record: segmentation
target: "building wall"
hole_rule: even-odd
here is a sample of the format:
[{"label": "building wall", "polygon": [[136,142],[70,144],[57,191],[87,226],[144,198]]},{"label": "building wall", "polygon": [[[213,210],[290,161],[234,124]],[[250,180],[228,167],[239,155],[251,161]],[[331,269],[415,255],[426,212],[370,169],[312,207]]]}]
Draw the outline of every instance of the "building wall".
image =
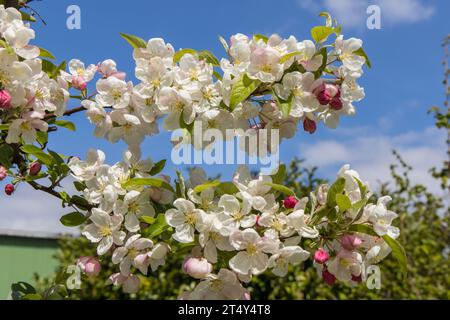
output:
[{"label": "building wall", "polygon": [[58,248],[57,239],[51,239],[30,238],[22,237],[0,235],[0,299],[5,299],[9,297],[11,284],[20,281],[24,281],[33,284],[33,274],[38,273],[43,276],[50,275],[53,273],[57,265],[56,260],[52,258]]}]

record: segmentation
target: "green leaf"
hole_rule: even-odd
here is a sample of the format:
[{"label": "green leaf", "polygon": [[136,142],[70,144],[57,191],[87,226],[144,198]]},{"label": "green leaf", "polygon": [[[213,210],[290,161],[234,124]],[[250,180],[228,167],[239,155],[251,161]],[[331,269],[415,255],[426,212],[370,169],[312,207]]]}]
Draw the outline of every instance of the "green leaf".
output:
[{"label": "green leaf", "polygon": [[320,11],[319,16],[327,18],[326,19],[326,25],[327,27],[331,27],[332,25],[332,20],[331,15],[327,12],[323,11],[325,12],[321,12]]},{"label": "green leaf", "polygon": [[173,192],[175,192],[171,185],[165,181],[161,179],[155,178],[135,178],[131,179],[122,185],[124,189],[125,188],[137,187],[148,186],[167,189]]},{"label": "green leaf", "polygon": [[178,197],[182,198],[186,198],[186,190],[185,181],[183,176],[180,171],[176,170],[177,178],[176,182],[175,180],[176,186],[176,193]]},{"label": "green leaf", "polygon": [[281,64],[285,62],[291,58],[300,54],[302,54],[302,52],[300,51],[294,51],[296,52],[291,52],[282,56],[280,59],[279,63]]},{"label": "green leaf", "polygon": [[53,157],[47,154],[41,149],[33,145],[25,145],[21,147],[22,151],[28,154],[31,154],[47,166],[51,166],[52,165],[54,161]]},{"label": "green leaf", "polygon": [[277,174],[271,175],[272,181],[272,182],[276,184],[282,184],[286,176],[286,167],[284,164],[280,164],[276,173]]},{"label": "green leaf", "polygon": [[221,76],[216,70],[213,70],[213,74],[217,80],[222,80],[223,76],[222,78],[222,74]]},{"label": "green leaf", "polygon": [[13,283],[11,286],[11,296],[13,300],[19,300],[25,295],[32,294],[36,294],[36,290],[33,286],[26,282],[22,282]]},{"label": "green leaf", "polygon": [[146,48],[147,44],[145,40],[141,38],[134,35],[127,34],[123,33],[120,33],[121,37],[125,39],[133,48]]},{"label": "green leaf", "polygon": [[344,212],[352,207],[352,204],[348,196],[346,195],[341,194],[337,194],[336,197],[336,202],[341,212]]},{"label": "green leaf", "polygon": [[292,105],[293,95],[291,94],[288,99],[289,100],[284,100],[279,97],[278,96],[275,92],[275,90],[273,90],[273,94],[275,97],[278,105],[282,113],[283,117],[287,118],[289,115],[291,111]]},{"label": "green leaf", "polygon": [[355,177],[353,178],[356,180],[359,187],[359,189],[361,194],[361,198],[364,198],[365,194],[366,196],[367,187],[363,184],[361,180]]},{"label": "green leaf", "polygon": [[387,235],[384,235],[383,238],[388,245],[389,245],[392,250],[392,253],[394,257],[397,261],[399,265],[401,274],[402,274],[404,279],[406,278],[407,274],[407,259],[405,250],[399,242]]},{"label": "green leaf", "polygon": [[65,226],[69,227],[73,227],[78,226],[82,224],[87,220],[86,216],[85,216],[79,212],[74,212],[64,215],[60,218],[60,222]]},{"label": "green leaf", "polygon": [[40,51],[40,55],[39,57],[52,59],[53,60],[55,59],[54,55],[52,53],[45,49],[40,47],[39,49]]},{"label": "green leaf", "polygon": [[159,174],[164,168],[166,163],[166,159],[163,159],[154,164],[154,165],[150,171],[149,174],[153,176]]},{"label": "green leaf", "polygon": [[80,192],[85,190],[86,188],[86,187],[83,183],[78,181],[74,181],[73,183],[76,190]]},{"label": "green leaf", "polygon": [[214,66],[219,66],[220,64],[218,60],[214,55],[214,54],[207,50],[202,50],[204,51],[199,52],[199,59],[204,60]]},{"label": "green leaf", "polygon": [[285,186],[279,184],[271,183],[266,183],[264,184],[270,186],[275,190],[281,192],[286,195],[291,196],[289,195],[294,195],[295,197],[295,193],[292,190]]},{"label": "green leaf", "polygon": [[197,51],[193,49],[189,48],[185,48],[178,51],[174,54],[173,60],[175,63],[180,61],[180,60],[185,54],[189,54],[196,55],[197,53]]},{"label": "green leaf", "polygon": [[348,229],[348,231],[352,232],[356,232],[365,234],[378,237],[378,236],[375,232],[372,227],[366,224],[352,224]]},{"label": "green leaf", "polygon": [[0,124],[0,131],[7,131],[9,128],[9,124]]},{"label": "green leaf", "polygon": [[216,189],[216,190],[219,195],[230,194],[234,194],[238,192],[239,191],[237,187],[231,182],[227,181],[229,182],[223,182],[218,185]]},{"label": "green leaf", "polygon": [[268,39],[268,37],[262,34],[255,34],[254,36],[253,34],[253,39],[256,41],[262,40],[263,42],[267,43]]},{"label": "green leaf", "polygon": [[144,231],[145,236],[151,239],[156,237],[165,231],[169,226],[166,221],[165,219],[165,215],[163,214],[159,214],[156,218],[154,222],[147,228]]},{"label": "green leaf", "polygon": [[48,141],[48,132],[37,131],[37,142],[42,146],[44,146]]},{"label": "green leaf", "polygon": [[71,131],[76,131],[76,127],[74,123],[70,121],[64,120],[56,120],[58,121],[54,121],[54,124],[60,127],[66,128],[67,129]]},{"label": "green leaf", "polygon": [[329,189],[327,195],[327,206],[331,207],[335,207],[337,203],[336,202],[336,197],[338,194],[342,194],[343,191],[345,186],[345,179],[343,178],[339,178]]},{"label": "green leaf", "polygon": [[359,48],[359,49],[353,52],[354,54],[364,57],[365,60],[368,67],[369,68],[373,67],[372,66],[371,62],[367,55],[362,47]]},{"label": "green leaf", "polygon": [[230,105],[231,111],[240,103],[246,99],[257,89],[261,82],[257,79],[250,79],[245,73],[232,87],[231,92],[230,101]]},{"label": "green leaf", "polygon": [[22,20],[25,21],[34,22],[37,20],[34,17],[27,13],[22,11],[20,11]]},{"label": "green leaf", "polygon": [[222,183],[218,180],[214,180],[200,185],[198,185],[193,189],[195,193],[199,193],[210,188],[216,187],[220,185]]},{"label": "green leaf", "polygon": [[218,36],[219,40],[223,46],[226,52],[228,52],[229,48],[227,41],[221,36]]},{"label": "green leaf", "polygon": [[74,204],[81,209],[87,209],[91,206],[88,201],[85,198],[75,195],[70,198],[70,202]]},{"label": "green leaf", "polygon": [[141,216],[140,215],[139,220],[150,225],[154,223],[157,220],[153,217],[149,216]]},{"label": "green leaf", "polygon": [[7,144],[4,144],[0,145],[0,164],[1,164],[5,167],[10,168],[12,165],[12,158],[14,154],[14,151],[12,147]]},{"label": "green leaf", "polygon": [[311,35],[315,42],[322,42],[326,41],[329,36],[333,33],[334,33],[334,29],[332,27],[324,26],[316,26],[311,29]]}]

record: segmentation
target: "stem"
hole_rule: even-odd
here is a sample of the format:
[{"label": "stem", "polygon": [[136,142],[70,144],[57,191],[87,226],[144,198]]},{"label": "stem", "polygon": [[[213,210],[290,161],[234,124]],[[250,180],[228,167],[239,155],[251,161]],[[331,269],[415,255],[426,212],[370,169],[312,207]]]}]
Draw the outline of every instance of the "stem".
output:
[{"label": "stem", "polygon": [[63,200],[60,194],[51,188],[49,187],[44,186],[34,181],[27,181],[28,184],[32,186],[35,190],[37,190],[45,192],[62,200]]},{"label": "stem", "polygon": [[[80,112],[86,110],[83,106],[81,106],[65,111],[63,114],[63,116],[71,116],[72,114]],[[43,118],[47,119],[56,117],[56,115],[54,114],[48,114]]]}]

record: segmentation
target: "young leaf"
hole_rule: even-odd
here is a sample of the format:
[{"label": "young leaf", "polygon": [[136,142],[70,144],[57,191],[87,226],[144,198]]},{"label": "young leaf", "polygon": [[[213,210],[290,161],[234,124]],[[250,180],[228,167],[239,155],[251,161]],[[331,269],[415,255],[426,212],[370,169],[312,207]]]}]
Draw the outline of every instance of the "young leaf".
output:
[{"label": "young leaf", "polygon": [[345,179],[343,178],[339,178],[329,189],[327,195],[327,206],[331,207],[335,207],[336,205],[336,196],[337,194],[341,194],[343,192],[345,185]]},{"label": "young leaf", "polygon": [[67,129],[71,131],[76,131],[76,127],[74,123],[70,121],[64,120],[58,120],[54,121],[54,124],[60,127],[66,128]]},{"label": "young leaf", "polygon": [[55,58],[53,54],[47,50],[45,49],[40,47],[39,49],[40,51],[40,57],[42,58],[46,58],[54,60]]},{"label": "young leaf", "polygon": [[139,187],[146,186],[150,186],[159,188],[163,188],[168,190],[174,192],[174,190],[170,184],[165,181],[161,179],[155,178],[134,178],[123,184],[123,188]]},{"label": "young leaf", "polygon": [[189,48],[185,48],[178,51],[174,54],[173,60],[175,63],[180,61],[180,60],[185,54],[189,54],[196,55],[197,53],[197,51],[193,49]]},{"label": "young leaf", "polygon": [[202,60],[204,60],[214,66],[219,66],[220,64],[218,60],[214,55],[214,54],[207,50],[204,50],[198,53],[199,57]]},{"label": "young leaf", "polygon": [[123,33],[120,33],[121,37],[125,39],[133,48],[146,48],[147,44],[146,41],[141,38],[134,35],[127,34]]},{"label": "young leaf", "polygon": [[156,175],[161,172],[164,168],[166,163],[166,159],[163,159],[154,164],[154,165],[150,171],[149,173],[153,176]]},{"label": "young leaf", "polygon": [[254,40],[256,41],[261,40],[266,43],[267,43],[268,39],[268,37],[264,35],[260,34],[255,34],[253,37]]},{"label": "young leaf", "polygon": [[138,218],[140,219],[139,220],[150,225],[154,223],[157,220],[153,217],[149,216],[142,216]]},{"label": "young leaf", "polygon": [[238,192],[239,191],[237,187],[231,182],[227,181],[229,182],[223,182],[218,185],[216,190],[218,194],[219,195],[230,194],[234,194]]},{"label": "young leaf", "polygon": [[244,74],[232,87],[231,92],[230,101],[230,105],[231,111],[240,103],[246,99],[257,89],[261,82],[256,79],[252,79],[248,78],[248,76]]},{"label": "young leaf", "polygon": [[341,212],[344,212],[352,207],[352,204],[348,196],[341,194],[337,194],[336,197],[336,202]]},{"label": "young leaf", "polygon": [[194,188],[194,192],[197,193],[199,193],[203,191],[213,187],[217,187],[221,182],[219,180],[216,180],[209,182],[199,185]]},{"label": "young leaf", "polygon": [[281,192],[286,195],[290,196],[293,195],[295,196],[295,194],[292,190],[285,186],[279,184],[271,183],[266,183],[264,184],[270,186],[275,190]]},{"label": "young leaf", "polygon": [[367,55],[362,47],[359,48],[359,49],[353,52],[354,54],[364,57],[365,60],[368,68],[370,69],[372,66],[371,62]]},{"label": "young leaf", "polygon": [[84,215],[79,212],[73,212],[63,216],[60,218],[60,222],[65,226],[69,227],[73,227],[78,226],[84,223],[87,219]]},{"label": "young leaf", "polygon": [[286,167],[284,164],[280,164],[278,168],[278,170],[276,174],[272,175],[271,176],[273,183],[278,184],[284,183],[283,182],[286,176]]},{"label": "young leaf", "polygon": [[222,36],[218,36],[219,40],[223,46],[226,52],[228,53],[229,47],[227,42]]},{"label": "young leaf", "polygon": [[41,149],[33,145],[25,145],[21,147],[21,150],[26,153],[32,155],[42,162],[44,164],[48,166],[52,165],[54,161],[53,157],[47,154]]},{"label": "young leaf", "polygon": [[407,275],[407,259],[406,254],[404,249],[399,242],[387,235],[384,235],[383,238],[385,241],[390,247],[392,249],[392,253],[394,257],[397,261],[399,265],[401,274],[402,274],[405,279]]},{"label": "young leaf", "polygon": [[362,233],[373,236],[378,236],[375,232],[371,226],[364,224],[352,224],[348,229],[348,231]]},{"label": "young leaf", "polygon": [[145,236],[151,239],[152,238],[156,237],[162,233],[169,227],[165,219],[165,215],[163,214],[159,214],[156,218],[154,222],[147,228],[144,231]]},{"label": "young leaf", "polygon": [[281,64],[289,60],[289,59],[302,53],[303,52],[298,51],[294,51],[296,52],[291,52],[286,54],[281,57],[279,63]]},{"label": "young leaf", "polygon": [[311,29],[311,35],[315,42],[322,42],[326,41],[329,36],[334,32],[334,29],[332,27],[324,26],[316,26]]}]

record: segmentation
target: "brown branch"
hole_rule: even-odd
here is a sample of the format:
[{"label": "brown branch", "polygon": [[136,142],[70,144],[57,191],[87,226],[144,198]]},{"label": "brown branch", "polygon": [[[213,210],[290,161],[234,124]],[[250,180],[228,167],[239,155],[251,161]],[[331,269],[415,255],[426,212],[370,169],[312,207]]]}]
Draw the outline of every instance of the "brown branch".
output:
[{"label": "brown branch", "polygon": [[[81,106],[65,111],[63,114],[63,116],[71,116],[72,114],[80,112],[86,110],[83,106]],[[56,117],[56,115],[54,114],[47,114],[44,118],[44,119],[48,119]]]},{"label": "brown branch", "polygon": [[27,183],[33,187],[36,190],[45,192],[62,200],[63,200],[62,196],[56,191],[49,187],[44,186],[34,181],[27,181]]}]

